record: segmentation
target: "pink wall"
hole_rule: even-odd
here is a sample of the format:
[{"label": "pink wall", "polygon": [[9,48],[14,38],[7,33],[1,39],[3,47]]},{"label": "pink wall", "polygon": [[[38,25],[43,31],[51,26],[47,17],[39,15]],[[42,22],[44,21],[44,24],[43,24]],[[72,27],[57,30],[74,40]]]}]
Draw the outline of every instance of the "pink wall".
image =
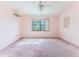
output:
[{"label": "pink wall", "polygon": [[[66,40],[77,45],[79,45],[79,2],[75,2],[72,4],[62,12],[59,18],[59,36],[65,40]],[[64,17],[66,17],[69,16],[70,17],[70,21],[69,28],[64,28]]]},{"label": "pink wall", "polygon": [[0,50],[6,47],[14,42],[19,38],[20,38],[20,34],[19,25],[19,20],[15,17],[13,16],[12,12],[8,7],[5,2],[0,2]]},{"label": "pink wall", "polygon": [[51,17],[47,16],[49,17],[42,17],[45,18],[50,18],[50,32],[38,31],[32,31],[32,19],[36,18],[33,16],[24,16],[21,21],[22,21],[21,28],[22,26],[21,31],[22,37],[58,37],[58,18],[56,17],[54,17],[50,16]]}]

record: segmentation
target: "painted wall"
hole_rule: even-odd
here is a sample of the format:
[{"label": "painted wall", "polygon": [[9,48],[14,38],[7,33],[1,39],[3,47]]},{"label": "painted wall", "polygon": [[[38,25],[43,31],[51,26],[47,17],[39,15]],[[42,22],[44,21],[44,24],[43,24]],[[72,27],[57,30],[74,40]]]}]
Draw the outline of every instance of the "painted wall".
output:
[{"label": "painted wall", "polygon": [[[79,46],[79,2],[75,2],[72,4],[64,10],[61,14],[59,18],[59,36],[65,40],[66,40]],[[66,17],[70,17],[70,21],[69,26],[68,28],[64,28],[64,18]]]},{"label": "painted wall", "polygon": [[[34,16],[24,16],[21,21],[22,22],[21,25],[22,23],[21,28],[22,26],[21,30],[22,32],[21,31],[22,37],[58,37],[58,17],[54,17],[50,16],[51,17],[47,16],[49,17],[45,16],[41,18],[50,18],[50,31],[49,32],[41,31],[32,31],[32,20],[37,18]],[[40,17],[39,15],[38,19]]]},{"label": "painted wall", "polygon": [[17,18],[13,16],[11,10],[8,9],[8,5],[7,7],[5,2],[0,2],[0,50],[6,47],[11,44],[19,38],[20,36],[19,31],[20,33],[19,26],[19,22],[18,24],[19,20]]}]

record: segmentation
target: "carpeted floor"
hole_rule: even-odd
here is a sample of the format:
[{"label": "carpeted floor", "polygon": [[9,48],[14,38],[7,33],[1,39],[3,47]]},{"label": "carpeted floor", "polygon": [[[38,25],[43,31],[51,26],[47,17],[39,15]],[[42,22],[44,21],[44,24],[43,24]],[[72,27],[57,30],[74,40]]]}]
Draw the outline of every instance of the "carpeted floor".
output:
[{"label": "carpeted floor", "polygon": [[13,44],[5,49],[1,51],[0,52],[0,57],[74,57],[79,56],[79,47],[78,47],[74,45],[59,39],[22,39],[17,42]]}]

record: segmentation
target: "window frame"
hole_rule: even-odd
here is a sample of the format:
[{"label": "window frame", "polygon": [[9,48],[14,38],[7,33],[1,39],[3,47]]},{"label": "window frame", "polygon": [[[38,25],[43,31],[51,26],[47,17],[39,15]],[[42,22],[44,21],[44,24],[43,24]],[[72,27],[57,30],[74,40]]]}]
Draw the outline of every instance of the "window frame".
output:
[{"label": "window frame", "polygon": [[[33,21],[38,21],[39,20],[41,24],[42,19],[35,19],[33,20],[32,21],[32,31],[41,31],[46,32],[50,32],[50,19],[44,19],[42,20],[47,20],[48,22],[48,30],[40,30],[42,29],[38,30],[33,30]],[[41,29],[41,25],[40,23],[40,27]]]}]

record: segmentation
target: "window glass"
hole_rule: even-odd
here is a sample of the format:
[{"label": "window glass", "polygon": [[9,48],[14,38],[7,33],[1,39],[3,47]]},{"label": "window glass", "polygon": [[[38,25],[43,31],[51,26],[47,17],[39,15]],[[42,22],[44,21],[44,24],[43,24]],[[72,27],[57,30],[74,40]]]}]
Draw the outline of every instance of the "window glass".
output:
[{"label": "window glass", "polygon": [[35,31],[48,31],[49,29],[49,24],[48,20],[33,20],[32,23],[32,30]]}]

